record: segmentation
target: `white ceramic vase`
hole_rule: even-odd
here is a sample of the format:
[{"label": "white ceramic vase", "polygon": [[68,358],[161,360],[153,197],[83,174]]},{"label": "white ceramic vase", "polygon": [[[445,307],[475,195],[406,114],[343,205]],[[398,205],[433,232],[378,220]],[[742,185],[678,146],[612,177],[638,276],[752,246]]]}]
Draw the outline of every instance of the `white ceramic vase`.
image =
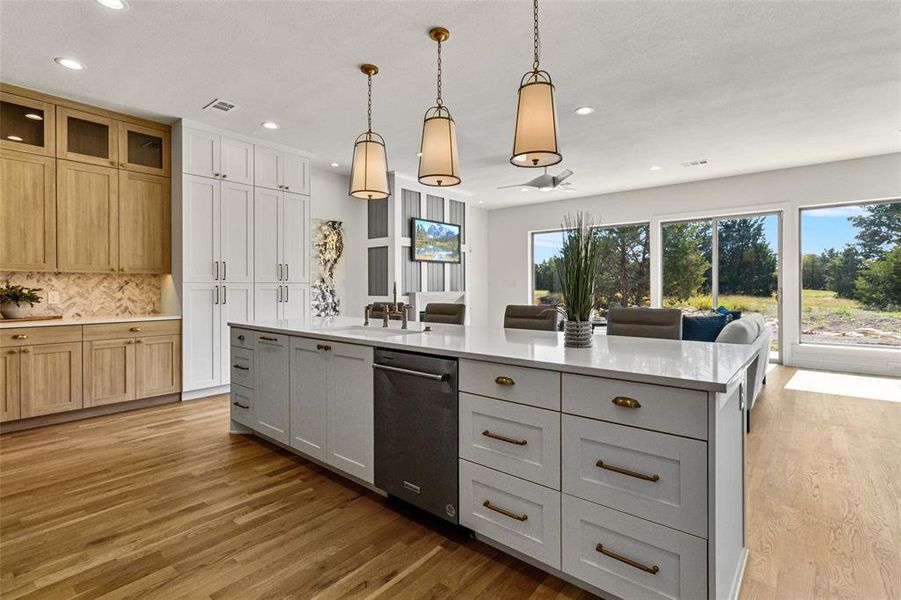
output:
[{"label": "white ceramic vase", "polygon": [[20,306],[12,302],[7,302],[0,304],[0,311],[4,318],[12,319],[23,318],[28,316],[27,306]]}]

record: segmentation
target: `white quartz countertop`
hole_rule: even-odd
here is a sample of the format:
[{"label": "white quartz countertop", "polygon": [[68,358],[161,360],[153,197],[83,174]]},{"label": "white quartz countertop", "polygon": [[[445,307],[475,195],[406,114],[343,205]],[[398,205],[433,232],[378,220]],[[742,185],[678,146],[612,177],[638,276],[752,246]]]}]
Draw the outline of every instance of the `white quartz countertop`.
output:
[{"label": "white quartz countertop", "polygon": [[[752,363],[758,349],[756,345],[723,344],[599,335],[595,335],[592,348],[564,348],[563,333],[512,329],[468,327],[410,322],[408,331],[400,330],[400,321],[392,321],[388,329],[383,328],[380,320],[372,320],[370,326],[364,328],[362,319],[346,317],[301,320],[229,322],[230,326],[267,332],[366,345],[555,370],[566,372],[710,391],[722,391]],[[431,326],[432,332],[421,331],[426,326]]]},{"label": "white quartz countertop", "polygon": [[118,316],[96,317],[69,318],[33,321],[7,322],[0,318],[0,329],[11,328],[40,327],[46,327],[70,325],[83,325],[117,323],[123,323],[143,321],[174,320],[179,320],[182,318],[177,315],[147,315],[143,316]]}]

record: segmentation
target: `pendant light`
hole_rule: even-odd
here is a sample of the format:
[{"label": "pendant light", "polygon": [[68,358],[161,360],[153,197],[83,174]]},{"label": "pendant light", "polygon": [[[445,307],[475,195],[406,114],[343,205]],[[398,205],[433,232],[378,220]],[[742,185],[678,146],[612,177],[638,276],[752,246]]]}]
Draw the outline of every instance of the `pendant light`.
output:
[{"label": "pendant light", "polygon": [[349,194],[354,197],[369,200],[386,199],[391,193],[388,181],[388,172],[385,142],[381,135],[372,131],[372,77],[378,73],[378,68],[371,64],[364,64],[359,68],[368,78],[368,108],[367,112],[368,130],[357,137],[354,145]]},{"label": "pendant light", "polygon": [[557,142],[557,123],[554,96],[554,87],[549,74],[545,71],[539,69],[539,47],[538,0],[533,0],[533,68],[522,77],[518,95],[518,104],[512,157],[511,164],[521,167],[546,167],[559,163],[562,159]]},{"label": "pendant light", "polygon": [[429,30],[429,37],[437,43],[437,92],[436,105],[429,108],[425,114],[422,132],[418,179],[424,185],[438,187],[448,187],[458,185],[461,181],[459,170],[455,125],[453,118],[442,100],[441,44],[449,38],[449,31],[441,26]]}]

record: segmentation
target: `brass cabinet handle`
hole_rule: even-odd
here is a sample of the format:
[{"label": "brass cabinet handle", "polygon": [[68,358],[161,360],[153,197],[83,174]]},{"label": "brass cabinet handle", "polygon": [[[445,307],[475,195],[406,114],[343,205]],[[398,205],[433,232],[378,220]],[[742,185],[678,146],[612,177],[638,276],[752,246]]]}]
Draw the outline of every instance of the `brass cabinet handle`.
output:
[{"label": "brass cabinet handle", "polygon": [[248,371],[250,370],[249,367],[245,367],[236,364],[232,367],[241,370]]},{"label": "brass cabinet handle", "polygon": [[128,340],[124,343],[128,344],[132,344],[135,342],[132,340]]},{"label": "brass cabinet handle", "polygon": [[142,328],[140,327],[132,327],[131,326],[130,331],[134,332],[138,332],[142,331]]},{"label": "brass cabinet handle", "polygon": [[214,177],[219,177],[220,175],[220,173],[216,172],[214,172]]},{"label": "brass cabinet handle", "polygon": [[27,348],[25,348],[21,350],[21,352],[26,354],[31,352],[31,349]]},{"label": "brass cabinet handle", "polygon": [[660,478],[658,474],[648,475],[604,463],[604,461],[599,459],[596,463],[597,467],[614,472],[650,482],[657,482]]},{"label": "brass cabinet handle", "polygon": [[499,376],[495,378],[495,384],[502,385],[511,386],[515,384],[515,381],[511,377],[505,376]]},{"label": "brass cabinet handle", "polygon": [[330,351],[332,346],[320,344],[317,344],[316,349],[322,351]]},{"label": "brass cabinet handle", "polygon": [[596,551],[606,556],[622,562],[642,571],[655,575],[659,572],[659,567],[656,565],[649,567],[626,557],[606,549],[600,542],[596,546]]},{"label": "brass cabinet handle", "polygon": [[268,337],[264,336],[260,336],[259,340],[270,341],[278,341],[278,338]]},{"label": "brass cabinet handle", "polygon": [[618,396],[613,398],[611,402],[615,405],[620,407],[633,409],[640,408],[641,404],[635,399],[630,397],[624,396]]},{"label": "brass cabinet handle", "polygon": [[25,334],[17,334],[12,336],[12,339],[16,339],[19,340],[23,339],[27,339],[28,336]]},{"label": "brass cabinet handle", "polygon": [[136,340],[135,339],[135,343],[138,343],[139,344],[144,342],[144,340],[140,339]]},{"label": "brass cabinet handle", "polygon": [[243,341],[245,340],[245,336],[243,335],[238,335],[237,338],[239,341]]},{"label": "brass cabinet handle", "polygon": [[226,178],[227,178],[227,174],[223,173],[221,176],[223,179]]},{"label": "brass cabinet handle", "polygon": [[505,442],[516,445],[523,446],[527,445],[527,440],[521,439],[511,438],[500,434],[492,433],[489,429],[482,432],[483,436]]},{"label": "brass cabinet handle", "polygon": [[14,354],[17,354],[17,351],[15,350],[10,350],[6,353],[12,355]]},{"label": "brass cabinet handle", "polygon": [[243,409],[249,409],[249,405],[245,405],[238,402],[233,402],[233,405],[237,406]]},{"label": "brass cabinet handle", "polygon": [[500,507],[494,505],[488,500],[484,500],[483,505],[484,507],[508,517],[518,521],[523,522],[528,519],[528,515],[521,515]]}]

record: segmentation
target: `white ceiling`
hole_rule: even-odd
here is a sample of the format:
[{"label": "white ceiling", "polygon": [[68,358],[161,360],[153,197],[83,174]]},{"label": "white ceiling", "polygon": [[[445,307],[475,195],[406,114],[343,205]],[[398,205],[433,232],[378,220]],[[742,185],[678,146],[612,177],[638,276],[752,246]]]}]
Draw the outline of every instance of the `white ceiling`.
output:
[{"label": "white ceiling", "polygon": [[[457,122],[464,191],[491,208],[892,152],[901,147],[901,2],[601,2],[545,0],[541,3],[542,63],[556,84],[563,163],[550,171],[571,168],[576,193],[496,191],[496,186],[526,181],[539,173],[509,165],[517,84],[531,64],[531,3],[522,1],[476,2],[368,2],[131,1],[129,11],[111,11],[90,0],[51,1],[3,0],[0,4],[0,76],[4,81],[156,118],[187,118],[314,152],[319,167],[335,161],[347,169],[355,136],[365,129],[365,79],[357,69],[361,62],[373,62],[382,68],[374,83],[374,128],[387,139],[390,167],[415,176],[422,114],[434,101],[435,44],[425,36],[430,26],[443,25],[452,32],[444,48],[444,98]],[[217,96],[237,103],[241,109],[229,116],[202,112],[201,107]],[[62,69],[50,60],[59,55],[76,57],[88,67],[80,73]],[[598,109],[591,117],[575,116],[572,109],[589,103]],[[260,122],[271,119],[283,125],[279,131],[262,130]],[[708,158],[706,167],[683,168],[680,162]]]}]

